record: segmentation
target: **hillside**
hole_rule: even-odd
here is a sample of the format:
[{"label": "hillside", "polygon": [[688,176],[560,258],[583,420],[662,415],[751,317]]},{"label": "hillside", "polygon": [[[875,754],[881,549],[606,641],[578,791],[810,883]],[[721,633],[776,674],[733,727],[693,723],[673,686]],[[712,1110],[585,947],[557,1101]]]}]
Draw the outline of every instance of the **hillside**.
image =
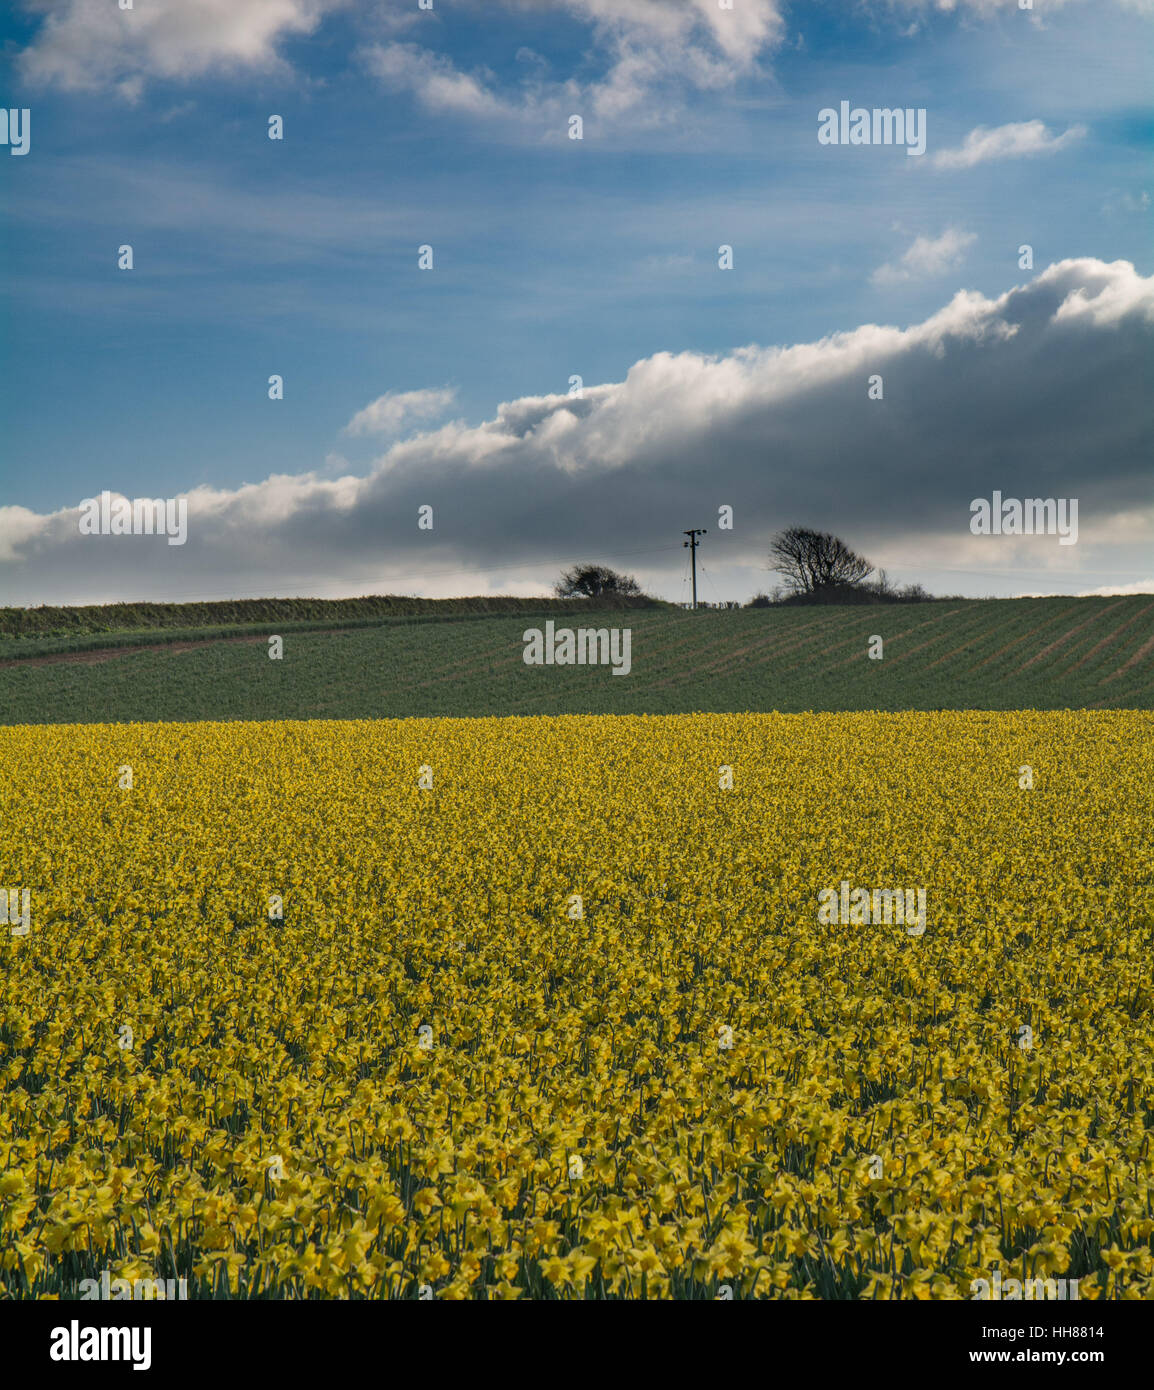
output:
[{"label": "hillside", "polygon": [[[667,607],[598,613],[595,625],[632,629],[632,673],[615,677],[609,667],[526,666],[522,632],[562,616],[526,606],[520,613],[455,614],[452,621],[415,614],[346,628],[248,624],[242,630],[214,628],[207,634],[188,623],[169,632],[136,631],[122,647],[106,632],[103,649],[76,650],[76,643],[0,639],[0,720],[2,724],[216,719],[373,718],[398,716],[833,710],[1154,708],[1154,595],[1119,598],[951,600],[904,606],[685,612]],[[284,659],[269,660],[268,633],[284,636]],[[885,640],[882,660],[868,659],[867,646],[875,633]]]},{"label": "hillside", "polygon": [[[507,596],[483,596],[443,599],[388,595],[343,599],[273,598],[186,603],[139,602],[66,607],[0,608],[0,645],[7,638],[36,640],[176,630],[231,628],[273,623],[319,626],[351,626],[401,618],[427,619],[468,616],[572,611],[572,601],[552,598],[522,598]],[[665,608],[671,606],[647,597],[584,600],[589,608]]]}]

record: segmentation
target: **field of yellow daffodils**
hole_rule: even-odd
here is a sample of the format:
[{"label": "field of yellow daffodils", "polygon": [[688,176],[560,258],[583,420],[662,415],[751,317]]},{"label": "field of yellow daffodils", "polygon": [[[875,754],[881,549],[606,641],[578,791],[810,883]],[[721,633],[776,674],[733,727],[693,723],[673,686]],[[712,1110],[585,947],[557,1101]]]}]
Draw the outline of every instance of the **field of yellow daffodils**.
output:
[{"label": "field of yellow daffodils", "polygon": [[1154,714],[1061,712],[603,717],[20,727],[0,729],[5,785],[0,858],[0,1297],[79,1297],[83,1280],[184,1279],[194,1297],[964,1299],[984,1280],[1077,1279],[1081,1299],[1154,1297],[1154,996]]}]

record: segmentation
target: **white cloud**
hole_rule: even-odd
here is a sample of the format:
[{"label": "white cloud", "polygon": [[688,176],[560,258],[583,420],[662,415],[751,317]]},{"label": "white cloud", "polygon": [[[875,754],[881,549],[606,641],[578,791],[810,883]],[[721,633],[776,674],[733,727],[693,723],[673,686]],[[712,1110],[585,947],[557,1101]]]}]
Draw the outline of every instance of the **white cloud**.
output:
[{"label": "white cloud", "polygon": [[1099,596],[1106,597],[1123,596],[1139,594],[1154,594],[1154,578],[1123,585],[1110,585],[1081,591],[1075,596],[1082,597]]},{"label": "white cloud", "polygon": [[448,58],[437,55],[414,44],[394,42],[365,48],[363,58],[369,71],[391,89],[412,92],[430,109],[459,115],[490,116],[509,114],[511,109],[488,89],[493,77],[487,73],[469,74],[459,71]]},{"label": "white cloud", "polygon": [[[1154,449],[1144,367],[1154,345],[1154,277],[1142,278],[1129,263],[1078,259],[1053,265],[1027,284],[993,298],[962,291],[925,321],[904,328],[870,323],[808,344],[739,347],[723,355],[662,352],[633,363],[623,380],[586,387],[580,398],[560,394],[512,399],[476,425],[457,420],[388,444],[364,475],[326,470],[268,478],[236,488],[194,488],[188,496],[188,544],[172,548],[147,537],[81,537],[77,503],[48,515],[0,507],[0,573],[9,603],[94,601],[94,597],[218,597],[269,594],[491,589],[509,579],[544,589],[563,565],[590,551],[676,596],[685,519],[710,527],[708,565],[718,582],[729,573],[739,598],[760,582],[768,538],[783,524],[821,525],[905,579],[916,555],[947,574],[945,592],[976,585],[1078,589],[1098,581],[1128,586],[1147,573],[1154,531],[1148,461]],[[995,489],[1007,496],[1078,497],[1080,538],[1076,547],[1059,547],[1048,537],[977,538],[969,532],[970,501]],[[409,417],[397,395],[366,407],[365,422]],[[708,518],[723,501],[735,508],[735,532],[716,533]],[[884,402],[869,402],[866,382],[875,372],[884,379]],[[418,507],[434,506],[434,530],[417,531]],[[641,566],[631,557],[652,550],[661,557]]]},{"label": "white cloud", "polygon": [[[393,88],[414,91],[428,108],[470,115],[530,114],[576,96],[586,101],[591,114],[605,120],[639,110],[662,83],[687,83],[702,90],[716,90],[757,69],[758,57],[783,39],[781,0],[742,0],[726,11],[713,0],[544,0],[544,4],[504,0],[502,10],[555,9],[588,25],[605,70],[600,78],[582,86],[571,79],[547,85],[540,64],[533,64],[525,86],[511,97],[496,92],[492,73],[460,71],[451,60],[413,44],[385,41],[362,51],[370,70]],[[133,10],[122,10],[111,0],[23,0],[27,11],[46,14],[37,34],[18,58],[24,77],[32,83],[82,92],[113,88],[135,101],[150,79],[194,79],[211,73],[283,68],[279,47],[284,39],[314,33],[327,13],[352,6],[349,0],[138,0]],[[379,6],[361,17],[387,39],[418,29],[423,17],[412,0],[407,11]],[[495,0],[475,5],[490,19]]]},{"label": "white cloud", "polygon": [[[736,0],[732,9],[721,9],[716,0],[457,0],[483,10],[488,18],[495,12],[556,11],[591,26],[591,41],[578,69],[549,78],[547,62],[537,59],[519,83],[503,86],[484,69],[466,70],[448,58],[413,44],[388,43],[367,48],[363,54],[371,70],[393,90],[409,92],[429,111],[504,118],[559,130],[565,117],[575,112],[606,127],[627,121],[633,129],[669,124],[680,116],[688,92],[719,93],[750,77],[771,78],[764,62],[789,39],[785,22],[786,0]],[[1085,132],[1080,128],[1049,140],[1042,122],[1030,122],[972,134],[965,148],[939,156],[939,167],[967,167],[984,159],[1056,149]],[[999,11],[1019,14],[1016,0],[860,0],[861,9],[879,16],[903,9],[919,16],[906,32],[912,37],[922,26],[922,17],[933,11],[991,18]],[[1154,0],[1115,0],[1123,8],[1154,13]],[[1044,0],[1048,8],[1089,4],[1091,0]],[[599,64],[599,76],[584,78],[591,59]],[[969,143],[984,135],[990,141],[979,146]]]},{"label": "white cloud", "polygon": [[1005,158],[1054,153],[1083,138],[1086,133],[1086,126],[1074,125],[1060,135],[1053,135],[1041,120],[1011,123],[995,128],[977,127],[967,135],[961,148],[941,151],[932,158],[934,167],[952,169],[969,168],[986,161]]},{"label": "white cloud", "polygon": [[1054,313],[1054,323],[1082,322],[1100,328],[1115,324],[1128,315],[1141,315],[1149,322],[1154,322],[1154,293],[1151,280],[1139,276],[1131,263],[1120,260],[1107,265],[1090,257],[1050,267],[1038,277],[1038,283],[1044,285],[1063,280],[1070,268],[1074,268],[1080,282],[1074,285]]},{"label": "white cloud", "polygon": [[956,228],[949,228],[937,238],[918,236],[896,264],[884,264],[874,271],[871,280],[875,285],[884,286],[940,275],[957,267],[964,257],[965,252],[977,239],[975,234],[962,231]]},{"label": "white cloud", "polygon": [[24,507],[8,505],[0,508],[0,563],[21,560],[20,547],[33,540],[44,530],[46,518]]},{"label": "white cloud", "polygon": [[426,421],[441,414],[451,406],[456,398],[456,389],[451,387],[425,389],[399,393],[387,392],[356,413],[345,428],[345,432],[355,436],[396,433],[402,425],[415,421]]},{"label": "white cloud", "polygon": [[[602,76],[585,82],[569,77],[548,81],[544,62],[533,62],[518,89],[500,93],[493,74],[482,69],[464,72],[448,58],[413,44],[389,43],[370,46],[362,54],[369,69],[392,90],[411,92],[429,111],[550,122],[555,126],[572,112],[607,124],[628,117],[635,124],[652,125],[669,120],[685,88],[717,92],[758,71],[761,57],[785,38],[780,0],[745,0],[726,11],[710,0],[554,0],[541,8],[556,8],[592,26],[592,51],[601,58]],[[507,0],[503,8],[517,8]]]},{"label": "white cloud", "polygon": [[66,90],[83,91],[115,87],[130,101],[139,97],[146,78],[191,79],[216,71],[274,69],[282,65],[277,46],[287,37],[314,33],[324,14],[343,5],[347,0],[139,0],[132,10],[121,10],[113,0],[61,0],[50,7],[38,0],[26,8],[49,10],[43,24],[19,60],[24,78],[35,85],[56,85]]}]

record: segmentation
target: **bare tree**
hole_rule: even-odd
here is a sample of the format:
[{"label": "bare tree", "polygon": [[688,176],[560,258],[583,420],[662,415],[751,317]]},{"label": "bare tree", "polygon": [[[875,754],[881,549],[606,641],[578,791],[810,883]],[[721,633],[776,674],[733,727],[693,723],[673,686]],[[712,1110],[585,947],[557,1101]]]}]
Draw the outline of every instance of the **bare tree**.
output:
[{"label": "bare tree", "polygon": [[771,567],[783,575],[786,589],[793,593],[811,594],[823,589],[840,586],[853,587],[859,585],[874,569],[867,560],[853,552],[838,538],[830,534],[799,527],[790,527],[777,535],[770,545]]},{"label": "bare tree", "polygon": [[622,575],[608,567],[594,564],[576,565],[563,573],[555,588],[555,593],[559,598],[580,597],[599,597],[604,595],[641,596],[642,590],[633,576]]}]

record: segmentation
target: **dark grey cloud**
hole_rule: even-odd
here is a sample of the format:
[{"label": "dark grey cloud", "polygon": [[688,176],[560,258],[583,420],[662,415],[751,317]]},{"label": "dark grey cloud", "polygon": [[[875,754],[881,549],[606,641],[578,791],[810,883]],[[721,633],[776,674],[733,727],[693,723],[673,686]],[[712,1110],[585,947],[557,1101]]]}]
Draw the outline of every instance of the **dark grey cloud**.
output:
[{"label": "dark grey cloud", "polygon": [[[522,397],[477,426],[459,420],[394,443],[363,476],[277,476],[234,490],[190,491],[187,545],[170,547],[157,537],[81,537],[75,508],[43,517],[19,508],[0,509],[0,586],[5,602],[322,592],[448,592],[541,589],[562,562],[585,556],[622,563],[674,597],[681,567],[680,532],[688,525],[710,526],[713,573],[749,587],[773,530],[793,522],[832,529],[906,575],[990,570],[1001,592],[1040,588],[1079,589],[1145,579],[1154,531],[1149,459],[1154,455],[1150,369],[1154,339],[1154,283],[1123,261],[1070,260],[993,299],[962,291],[932,318],[904,329],[868,324],[821,341],[783,348],[742,347],[720,357],[662,353],[636,362],[621,382],[587,387],[582,397]],[[1066,497],[1079,499],[1080,543],[1060,548],[1053,537],[983,539],[969,533],[969,503],[996,490],[1008,497]],[[716,532],[717,508],[734,507],[735,530]],[[434,530],[418,530],[420,506],[433,506]],[[872,376],[882,377],[883,399],[868,399]],[[955,591],[984,590],[958,580]]]}]

